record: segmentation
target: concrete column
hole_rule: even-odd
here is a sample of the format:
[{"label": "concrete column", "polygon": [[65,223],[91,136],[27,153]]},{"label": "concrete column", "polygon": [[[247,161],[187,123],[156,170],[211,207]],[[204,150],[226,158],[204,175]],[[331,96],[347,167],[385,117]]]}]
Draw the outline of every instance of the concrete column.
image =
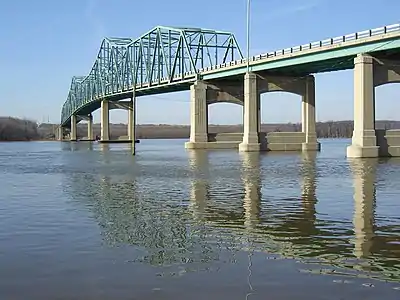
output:
[{"label": "concrete column", "polygon": [[259,118],[260,96],[258,92],[257,85],[257,78],[256,74],[252,73],[246,73],[244,79],[244,114],[243,119],[244,127],[243,142],[239,146],[239,151],[247,152],[254,151],[260,151],[260,144],[259,139],[258,130],[260,126]]},{"label": "concrete column", "polygon": [[201,81],[197,81],[190,87],[191,107],[190,117],[191,121],[190,134],[190,138],[189,142],[185,144],[185,148],[207,148],[208,136],[208,111],[206,97],[206,93],[207,85]]},{"label": "concrete column", "polygon": [[316,123],[315,100],[315,79],[312,75],[307,77],[305,84],[306,84],[305,94],[302,98],[302,131],[305,136],[305,141],[302,145],[303,151],[320,151],[320,144],[317,140],[316,129]]},{"label": "concrete column", "polygon": [[102,100],[101,103],[101,141],[109,141],[109,102],[106,100]]},{"label": "concrete column", "polygon": [[71,117],[71,129],[70,140],[72,141],[76,141],[76,124],[77,122],[76,117],[77,116],[73,115]]},{"label": "concrete column", "polygon": [[57,140],[62,141],[63,139],[63,135],[64,131],[62,126],[59,126],[57,130]]},{"label": "concrete column", "polygon": [[94,140],[93,129],[93,116],[90,114],[88,117],[87,131],[88,133],[88,140],[90,141]]},{"label": "concrete column", "polygon": [[375,99],[374,91],[373,70],[373,58],[368,55],[360,54],[354,59],[354,128],[352,140],[352,145],[347,148],[347,157],[378,157],[378,150],[379,148],[376,143],[375,124],[375,107],[374,103]]},{"label": "concrete column", "polygon": [[130,104],[128,110],[128,140],[134,141],[135,137],[134,130],[135,132],[134,115],[135,111],[134,110],[133,101],[131,98]]}]

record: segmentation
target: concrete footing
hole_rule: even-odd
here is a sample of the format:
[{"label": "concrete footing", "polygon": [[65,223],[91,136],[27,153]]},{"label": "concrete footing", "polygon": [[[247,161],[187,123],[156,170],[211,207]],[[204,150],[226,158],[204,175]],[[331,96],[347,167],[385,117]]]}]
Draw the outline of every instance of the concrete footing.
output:
[{"label": "concrete footing", "polygon": [[315,143],[267,143],[263,144],[261,143],[245,144],[241,141],[231,141],[233,142],[225,141],[219,141],[215,142],[185,142],[185,149],[237,149],[244,152],[265,151],[283,151],[281,152],[290,151],[321,151],[321,146],[319,142]]},{"label": "concrete footing", "polygon": [[321,144],[319,142],[313,143],[308,143],[304,142],[306,143],[302,143],[302,151],[320,151],[321,149]]},{"label": "concrete footing", "polygon": [[400,146],[391,146],[386,150],[386,152],[381,150],[383,150],[381,146],[380,148],[380,156],[395,157],[400,157]]},{"label": "concrete footing", "polygon": [[400,130],[387,130],[382,129],[378,130],[375,130],[376,140],[377,144],[379,147],[379,156],[384,157],[400,157]]},{"label": "concrete footing", "polygon": [[235,142],[224,141],[221,141],[217,142],[186,142],[185,144],[185,148],[188,149],[238,149],[240,142],[241,141]]},{"label": "concrete footing", "polygon": [[352,145],[347,147],[347,157],[350,158],[371,158],[378,157],[379,155],[379,146],[364,146]]},{"label": "concrete footing", "polygon": [[261,149],[261,144],[259,143],[243,143],[243,142],[239,144],[238,150],[241,152],[259,152]]},{"label": "concrete footing", "polygon": [[[132,140],[99,140],[99,143],[107,144],[118,143],[132,143]],[[138,140],[135,141],[138,143]]]},{"label": "concrete footing", "polygon": [[[377,129],[379,130],[372,131],[370,139],[376,139],[376,145],[363,145],[353,144],[347,147],[347,157],[352,158],[361,158],[384,157],[400,157],[400,130],[391,130]],[[364,140],[366,139],[364,136]]]},{"label": "concrete footing", "polygon": [[185,142],[185,148],[190,149],[237,149],[244,152],[265,151],[320,151],[321,147],[319,142],[306,143],[305,133],[301,132],[272,132],[267,134],[263,133],[259,133],[259,139],[260,143],[243,143],[243,133],[212,133],[208,134],[208,142]]}]

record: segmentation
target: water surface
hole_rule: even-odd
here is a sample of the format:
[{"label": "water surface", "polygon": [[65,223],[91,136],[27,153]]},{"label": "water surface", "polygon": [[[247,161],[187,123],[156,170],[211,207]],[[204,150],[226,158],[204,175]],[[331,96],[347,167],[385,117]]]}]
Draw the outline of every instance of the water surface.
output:
[{"label": "water surface", "polygon": [[344,149],[350,140],[322,140],[322,152],[316,154],[286,153],[239,153],[235,151],[185,151],[182,140],[144,140],[138,147],[138,154],[133,158],[127,145],[108,145],[63,142],[0,143],[0,299],[272,299],[377,299],[400,299],[400,159],[379,159],[347,160]]}]

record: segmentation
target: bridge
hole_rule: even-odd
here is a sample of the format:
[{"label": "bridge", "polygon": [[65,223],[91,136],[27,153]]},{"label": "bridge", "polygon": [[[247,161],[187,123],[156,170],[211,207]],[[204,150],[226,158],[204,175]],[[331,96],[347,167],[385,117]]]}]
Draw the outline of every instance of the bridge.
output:
[{"label": "bridge", "polygon": [[[128,139],[135,140],[135,97],[186,90],[190,90],[191,106],[191,124],[190,139],[185,146],[190,149],[219,148],[237,148],[241,151],[320,151],[320,146],[317,140],[315,126],[315,79],[314,74],[349,69],[354,69],[354,127],[352,145],[347,148],[347,157],[400,156],[400,130],[375,130],[375,103],[374,88],[387,83],[400,82],[400,23],[319,41],[245,58],[233,33],[197,28],[169,27],[158,26],[136,39],[126,38],[104,38],[92,68],[87,76],[73,77],[67,99],[62,107],[59,138],[63,138],[63,128],[70,128],[70,140],[76,141],[76,124],[82,120],[88,120],[88,138],[93,140],[92,121],[92,112],[101,107],[101,142],[109,142],[109,109],[122,108],[128,110]],[[274,91],[284,91],[302,96],[302,132],[289,133],[277,132],[266,134],[260,132],[260,94]],[[244,106],[244,132],[237,134],[221,134],[211,137],[208,132],[208,105],[221,102],[235,103]]]}]

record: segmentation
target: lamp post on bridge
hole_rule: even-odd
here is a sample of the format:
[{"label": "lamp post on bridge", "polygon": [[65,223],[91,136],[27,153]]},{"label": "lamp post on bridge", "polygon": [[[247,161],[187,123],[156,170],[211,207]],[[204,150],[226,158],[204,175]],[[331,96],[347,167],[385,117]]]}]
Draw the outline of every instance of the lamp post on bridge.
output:
[{"label": "lamp post on bridge", "polygon": [[251,72],[250,71],[249,61],[250,57],[250,4],[251,0],[247,0],[247,73]]}]

